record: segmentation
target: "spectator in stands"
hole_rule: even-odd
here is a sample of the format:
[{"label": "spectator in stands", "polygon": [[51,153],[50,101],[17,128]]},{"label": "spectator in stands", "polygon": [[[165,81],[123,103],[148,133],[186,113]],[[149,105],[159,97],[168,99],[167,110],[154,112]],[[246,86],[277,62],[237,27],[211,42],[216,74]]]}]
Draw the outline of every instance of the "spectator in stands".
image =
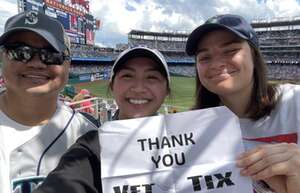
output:
[{"label": "spectator in stands", "polygon": [[0,92],[2,89],[3,88],[5,87],[5,83],[3,78],[4,77],[0,76]]},{"label": "spectator in stands", "polygon": [[[147,48],[138,47],[136,48],[128,49],[121,53],[115,62],[112,69],[113,73],[110,80],[110,87],[119,108],[113,119],[127,119],[139,117],[155,115],[166,97],[170,91],[170,79],[167,65],[163,56],[158,51]],[[86,134],[77,141],[62,158],[57,168],[48,176],[46,180],[34,193],[50,193],[61,192],[84,193],[102,193],[100,167],[100,148],[97,131],[93,131]]]},{"label": "spectator in stands", "polygon": [[57,165],[60,157],[70,145],[74,143],[79,136],[89,131],[98,129],[85,118],[60,102],[58,98],[60,91],[67,82],[70,63],[70,51],[69,47],[70,43],[65,33],[62,25],[56,20],[36,11],[26,11],[13,16],[6,21],[4,32],[0,38],[0,57],[3,62],[2,75],[5,82],[6,89],[0,93],[0,166],[1,170],[0,175],[0,193],[19,192],[27,193],[31,192],[33,188],[43,181],[44,177]]},{"label": "spectator in stands", "polygon": [[226,14],[213,17],[209,19],[202,25],[196,28],[190,35],[187,41],[186,50],[188,55],[195,56],[196,60],[197,75],[196,80],[196,94],[195,109],[200,109],[225,105],[235,113],[239,118],[245,146],[248,151],[241,155],[237,161],[237,166],[241,168],[241,174],[250,177],[255,180],[254,185],[256,192],[267,192],[262,189],[268,189],[278,193],[296,193],[300,192],[300,155],[299,140],[300,123],[299,119],[300,105],[300,86],[287,84],[283,85],[272,85],[267,82],[266,75],[266,65],[263,60],[259,47],[257,36],[249,23],[242,17],[235,15]]},{"label": "spectator in stands", "polygon": [[[93,104],[90,100],[86,101],[86,99],[87,99],[91,98],[90,91],[86,89],[82,89],[77,93],[79,94],[75,95],[72,101],[72,102],[76,102],[81,101],[83,102],[81,102],[75,105],[76,106],[71,108],[79,108],[79,111],[82,112],[88,113],[90,114],[94,114],[95,112],[93,105]],[[81,100],[85,100],[84,101],[83,101]]]}]

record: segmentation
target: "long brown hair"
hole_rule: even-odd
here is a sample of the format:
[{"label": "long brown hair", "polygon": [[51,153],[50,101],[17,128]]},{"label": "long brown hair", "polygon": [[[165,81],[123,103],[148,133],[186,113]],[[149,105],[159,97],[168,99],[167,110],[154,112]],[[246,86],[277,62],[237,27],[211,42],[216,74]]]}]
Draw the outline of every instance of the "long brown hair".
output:
[{"label": "long brown hair", "polygon": [[[252,51],[251,51],[254,64],[254,69],[253,74],[254,82],[252,90],[252,94],[251,99],[247,107],[246,112],[246,116],[251,119],[256,120],[266,115],[270,114],[271,110],[274,108],[277,102],[276,94],[277,92],[277,85],[268,83],[267,78],[267,66],[260,51],[249,44]],[[218,95],[210,91],[201,84],[198,73],[196,73],[196,82],[195,103],[192,109],[202,109],[206,108],[219,106],[221,101]]]}]

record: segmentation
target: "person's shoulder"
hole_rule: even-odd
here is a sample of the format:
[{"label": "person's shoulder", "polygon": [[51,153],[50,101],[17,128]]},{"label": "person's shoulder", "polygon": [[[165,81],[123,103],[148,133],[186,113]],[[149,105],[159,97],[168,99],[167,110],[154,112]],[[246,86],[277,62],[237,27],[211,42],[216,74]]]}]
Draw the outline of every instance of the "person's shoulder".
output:
[{"label": "person's shoulder", "polygon": [[277,91],[278,103],[285,106],[288,105],[294,105],[292,106],[298,108],[298,102],[300,105],[300,85],[292,84],[281,84],[277,86]]},{"label": "person's shoulder", "polygon": [[100,154],[100,147],[98,131],[97,130],[93,130],[86,133],[77,139],[76,144],[85,148],[89,151],[96,155],[98,158]]},{"label": "person's shoulder", "polygon": [[91,131],[90,131],[86,133],[80,137],[79,137],[77,141],[79,144],[83,144],[83,145],[87,144],[91,144],[95,143],[95,142],[99,144],[98,130],[93,130]]},{"label": "person's shoulder", "polygon": [[37,193],[43,193],[47,192],[51,193],[58,192],[95,192],[102,193],[101,189],[100,158],[100,147],[98,139],[98,131],[90,131],[84,135],[79,138],[67,151],[61,158],[56,168],[50,173],[42,184],[32,192]]},{"label": "person's shoulder", "polygon": [[98,127],[98,126],[95,121],[97,120],[91,115],[86,115],[86,113],[79,112],[75,111],[70,107],[65,104],[64,104],[60,102],[58,102],[58,108],[60,108],[60,110],[67,112],[65,113],[69,113],[71,114],[75,113],[74,116],[75,117],[78,119],[82,120],[83,121],[87,121]]},{"label": "person's shoulder", "polygon": [[300,85],[295,84],[291,84],[287,83],[288,84],[280,84],[278,87],[278,89],[281,95],[300,95]]},{"label": "person's shoulder", "polygon": [[87,113],[81,112],[75,112],[75,116],[77,120],[78,119],[82,124],[88,125],[87,126],[91,125],[96,128],[99,128],[100,124],[93,116]]},{"label": "person's shoulder", "polygon": [[92,123],[98,128],[100,127],[100,122],[95,119],[91,114],[84,112],[80,112],[79,114],[83,115],[84,119],[86,119]]},{"label": "person's shoulder", "polygon": [[58,100],[57,103],[57,109],[61,111],[65,111],[64,112],[72,114],[73,110],[72,108],[67,105],[63,102]]},{"label": "person's shoulder", "polygon": [[90,116],[88,115],[84,116],[83,114],[74,110],[65,104],[59,103],[58,107],[60,111],[63,111],[62,115],[67,115],[67,114],[71,116],[74,114],[71,125],[76,127],[77,128],[79,127],[81,131],[85,133],[88,131],[93,130],[97,130],[99,125],[98,126],[97,120],[95,120],[92,116],[91,114]]},{"label": "person's shoulder", "polygon": [[289,83],[285,83],[283,84],[279,84],[279,88],[282,89],[300,89],[300,85],[296,84]]},{"label": "person's shoulder", "polygon": [[93,130],[86,133],[79,137],[76,141],[67,151],[62,157],[65,159],[68,159],[72,157],[76,157],[76,159],[82,157],[96,156],[99,160],[100,158],[100,146],[98,134],[98,131],[94,130]]}]

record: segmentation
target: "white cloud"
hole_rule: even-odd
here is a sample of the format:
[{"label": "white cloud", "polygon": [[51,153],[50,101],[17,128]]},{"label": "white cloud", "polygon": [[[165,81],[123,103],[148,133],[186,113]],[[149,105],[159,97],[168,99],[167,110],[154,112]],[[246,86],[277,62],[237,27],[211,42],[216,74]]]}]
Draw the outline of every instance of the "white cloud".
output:
[{"label": "white cloud", "polygon": [[274,15],[274,16],[279,17],[292,17],[300,14],[300,10],[299,3],[295,0],[283,0],[285,1],[279,0],[267,0],[266,3],[266,7],[273,11]]},{"label": "white cloud", "polygon": [[14,14],[17,13],[18,9],[17,5],[17,1],[13,2],[15,1],[11,2],[6,0],[3,1],[3,0],[1,2],[0,11],[2,16],[3,11],[4,12],[6,12],[10,14]]},{"label": "white cloud", "polygon": [[0,12],[0,35],[4,29],[4,25],[6,20],[11,16],[17,13],[18,12],[18,8],[16,2],[11,2],[6,0],[2,1],[4,0],[1,1]]},{"label": "white cloud", "polygon": [[124,9],[126,0],[118,0],[104,1],[94,0],[90,3],[95,2],[95,5],[92,6],[92,11],[94,14],[94,16],[98,17],[102,20],[103,26],[102,25],[103,28],[107,26],[108,26],[112,29],[109,30],[112,30],[116,32],[125,33],[126,31],[127,26],[130,25],[130,21],[136,21],[133,14],[129,12],[128,12]]}]

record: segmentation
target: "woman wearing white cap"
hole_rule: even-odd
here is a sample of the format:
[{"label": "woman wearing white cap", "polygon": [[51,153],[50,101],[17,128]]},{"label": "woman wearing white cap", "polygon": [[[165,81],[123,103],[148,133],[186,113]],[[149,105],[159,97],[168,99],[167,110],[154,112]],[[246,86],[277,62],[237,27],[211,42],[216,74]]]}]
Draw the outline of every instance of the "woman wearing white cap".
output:
[{"label": "woman wearing white cap", "polygon": [[195,56],[197,73],[196,82],[196,94],[195,109],[200,109],[225,105],[236,114],[239,118],[245,146],[248,151],[239,157],[237,161],[237,166],[241,168],[241,174],[250,177],[255,180],[254,187],[257,193],[269,192],[284,193],[300,193],[300,152],[299,143],[300,121],[299,117],[300,107],[300,87],[295,85],[272,85],[267,82],[266,71],[266,65],[259,49],[259,45],[257,36],[250,24],[242,17],[235,15],[226,14],[213,17],[209,19],[205,23],[194,30],[190,35],[187,41],[186,50],[188,55]]},{"label": "woman wearing white cap", "polygon": [[[110,88],[118,106],[118,112],[113,116],[113,120],[134,118],[155,115],[166,97],[170,92],[170,78],[166,62],[164,58],[158,51],[142,47],[135,47],[137,48],[128,49],[121,53],[115,62],[112,68],[112,72],[110,82]],[[100,148],[97,131],[92,131],[82,136],[68,151],[62,158],[57,168],[49,174],[44,183],[33,193],[54,193],[61,192],[84,193],[98,193],[102,192],[100,168]]]}]

